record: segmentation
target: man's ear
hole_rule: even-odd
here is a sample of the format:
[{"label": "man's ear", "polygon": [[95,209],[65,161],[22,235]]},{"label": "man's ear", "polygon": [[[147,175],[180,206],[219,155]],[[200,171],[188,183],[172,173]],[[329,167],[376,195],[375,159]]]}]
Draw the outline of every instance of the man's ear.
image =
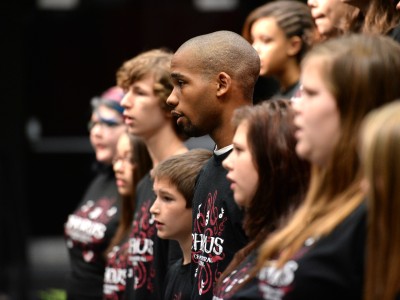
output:
[{"label": "man's ear", "polygon": [[232,80],[230,76],[226,73],[225,72],[221,72],[218,74],[217,81],[217,96],[219,97],[225,94],[231,88]]},{"label": "man's ear", "polygon": [[287,54],[290,56],[295,56],[300,52],[302,45],[303,42],[302,42],[301,38],[297,36],[294,36],[289,39],[289,46],[287,50]]}]

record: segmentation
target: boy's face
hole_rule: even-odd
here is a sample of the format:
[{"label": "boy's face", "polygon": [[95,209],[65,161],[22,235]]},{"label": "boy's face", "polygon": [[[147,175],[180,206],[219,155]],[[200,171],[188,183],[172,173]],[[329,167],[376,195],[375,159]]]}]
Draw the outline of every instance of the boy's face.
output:
[{"label": "boy's face", "polygon": [[154,215],[158,235],[160,238],[177,240],[181,244],[188,241],[191,241],[192,213],[192,208],[186,208],[186,201],[182,194],[176,189],[176,186],[172,185],[168,179],[161,179],[155,178],[153,188],[156,195],[156,199],[149,211]]},{"label": "boy's face", "polygon": [[154,80],[153,76],[148,75],[132,84],[121,102],[121,104],[124,108],[125,123],[128,127],[130,133],[141,137],[146,140],[158,133],[165,124],[170,121],[166,112],[162,109],[158,98],[154,93]]},{"label": "boy's face", "polygon": [[167,100],[167,104],[173,107],[172,113],[177,119],[177,124],[190,136],[200,136],[212,133],[216,128],[221,117],[221,108],[216,96],[218,85],[216,81],[210,76],[206,76],[203,69],[198,66],[195,61],[195,56],[190,49],[179,50],[175,53],[171,62],[171,75],[174,86],[172,93]]}]

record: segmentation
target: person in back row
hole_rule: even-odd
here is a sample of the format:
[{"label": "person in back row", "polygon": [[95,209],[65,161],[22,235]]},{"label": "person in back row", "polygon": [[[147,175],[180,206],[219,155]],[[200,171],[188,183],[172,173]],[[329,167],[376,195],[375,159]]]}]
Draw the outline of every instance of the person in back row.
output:
[{"label": "person in back row", "polygon": [[351,32],[357,32],[360,30],[361,22],[359,19],[359,9],[346,3],[344,3],[340,0],[308,0],[307,3],[311,10],[311,12],[317,28],[322,40],[337,37],[343,34]]},{"label": "person in back row", "polygon": [[243,27],[242,34],[247,41],[252,44],[259,54],[261,62],[260,76],[264,77],[268,76],[276,78],[280,86],[280,90],[273,96],[286,98],[290,99],[299,97],[300,77],[300,63],[305,53],[312,47],[317,37],[317,31],[309,8],[306,4],[299,1],[285,0],[272,1],[261,6],[252,11],[246,19]]},{"label": "person in back row", "polygon": [[193,201],[192,250],[192,266],[193,286],[192,299],[211,299],[214,285],[221,272],[226,268],[235,253],[247,243],[247,238],[242,228],[243,211],[235,204],[226,174],[226,170],[222,166],[222,162],[232,150],[232,141],[234,130],[231,119],[234,110],[239,107],[252,104],[254,88],[260,69],[260,59],[254,48],[242,37],[234,32],[226,31],[218,31],[192,38],[179,47],[171,60],[171,75],[174,87],[172,92],[166,101],[173,109],[172,113],[178,125],[190,136],[200,136],[208,134],[215,143],[214,155],[207,163],[200,173],[196,185]]}]

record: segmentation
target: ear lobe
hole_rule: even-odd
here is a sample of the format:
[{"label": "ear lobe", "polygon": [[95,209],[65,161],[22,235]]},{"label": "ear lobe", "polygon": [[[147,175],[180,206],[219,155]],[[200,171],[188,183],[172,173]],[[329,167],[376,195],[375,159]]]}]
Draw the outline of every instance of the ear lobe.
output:
[{"label": "ear lobe", "polygon": [[290,38],[289,42],[289,46],[287,50],[287,54],[290,56],[295,56],[300,52],[302,45],[302,41],[300,37],[298,36],[294,36]]},{"label": "ear lobe", "polygon": [[231,87],[231,78],[227,73],[223,72],[222,72],[218,74],[217,83],[217,96],[219,97],[225,94]]}]

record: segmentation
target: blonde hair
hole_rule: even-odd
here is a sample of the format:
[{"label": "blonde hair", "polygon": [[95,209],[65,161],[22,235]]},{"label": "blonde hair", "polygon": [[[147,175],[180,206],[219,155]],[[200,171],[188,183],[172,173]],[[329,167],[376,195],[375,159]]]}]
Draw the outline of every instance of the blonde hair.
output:
[{"label": "blonde hair", "polygon": [[360,136],[360,154],[365,176],[369,184],[368,201],[368,212],[367,221],[368,227],[366,281],[364,299],[369,300],[393,300],[400,291],[400,256],[400,243],[398,239],[400,235],[400,220],[397,214],[400,210],[400,162],[399,158],[400,148],[400,99],[395,102],[390,103],[368,114],[363,123]]},{"label": "blonde hair", "polygon": [[303,60],[303,65],[317,60],[321,61],[321,73],[325,83],[335,99],[340,116],[340,138],[332,153],[330,161],[324,168],[313,166],[310,185],[304,204],[298,210],[288,225],[268,239],[260,249],[256,271],[264,266],[266,262],[279,255],[277,266],[283,266],[302,246],[307,238],[312,237],[316,238],[327,235],[359,206],[363,199],[363,193],[360,188],[361,174],[357,152],[357,134],[363,118],[369,111],[400,96],[400,86],[395,78],[400,78],[400,46],[389,37],[360,35],[352,34],[329,40],[314,47]]}]

